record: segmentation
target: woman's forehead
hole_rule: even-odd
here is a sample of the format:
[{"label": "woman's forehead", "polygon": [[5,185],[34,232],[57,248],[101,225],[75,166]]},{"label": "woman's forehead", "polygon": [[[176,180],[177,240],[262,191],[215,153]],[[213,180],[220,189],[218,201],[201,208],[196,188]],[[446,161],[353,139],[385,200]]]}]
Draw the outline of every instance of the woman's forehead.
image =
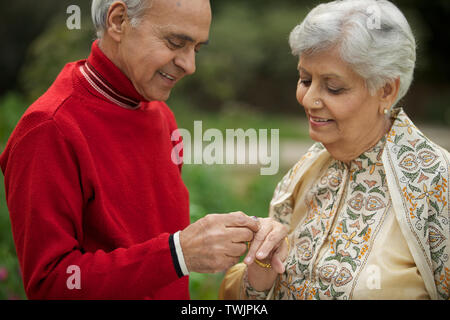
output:
[{"label": "woman's forehead", "polygon": [[298,66],[298,71],[306,73],[310,75],[314,74],[326,78],[349,79],[354,78],[358,76],[347,62],[344,61],[340,56],[337,50],[329,50],[300,56]]}]

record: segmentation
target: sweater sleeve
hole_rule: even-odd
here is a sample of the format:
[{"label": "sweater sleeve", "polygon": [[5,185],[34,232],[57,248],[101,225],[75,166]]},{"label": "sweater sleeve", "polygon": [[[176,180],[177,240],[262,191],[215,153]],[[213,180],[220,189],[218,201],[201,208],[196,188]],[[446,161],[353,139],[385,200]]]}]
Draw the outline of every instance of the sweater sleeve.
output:
[{"label": "sweater sleeve", "polygon": [[80,171],[74,151],[53,120],[47,120],[13,141],[3,156],[1,163],[4,172],[7,199],[17,253],[22,270],[24,286],[28,297],[33,299],[139,299],[147,297],[161,288],[179,279],[181,275],[174,264],[176,257],[171,251],[173,236],[164,233],[143,243],[126,248],[118,248],[110,252],[99,250],[95,252],[85,252],[80,244],[83,237],[83,210],[84,202]]}]

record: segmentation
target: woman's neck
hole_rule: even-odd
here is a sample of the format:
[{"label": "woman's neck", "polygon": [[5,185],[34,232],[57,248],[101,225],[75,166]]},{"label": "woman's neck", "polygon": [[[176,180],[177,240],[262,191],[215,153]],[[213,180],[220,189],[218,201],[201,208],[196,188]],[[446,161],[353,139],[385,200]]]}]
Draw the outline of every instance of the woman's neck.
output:
[{"label": "woman's neck", "polygon": [[382,126],[376,130],[369,132],[367,136],[355,137],[350,140],[346,141],[340,141],[339,143],[325,144],[324,145],[327,150],[331,155],[335,159],[343,162],[349,164],[354,160],[364,153],[372,148],[389,132],[391,128],[393,123],[393,119],[386,119]]}]

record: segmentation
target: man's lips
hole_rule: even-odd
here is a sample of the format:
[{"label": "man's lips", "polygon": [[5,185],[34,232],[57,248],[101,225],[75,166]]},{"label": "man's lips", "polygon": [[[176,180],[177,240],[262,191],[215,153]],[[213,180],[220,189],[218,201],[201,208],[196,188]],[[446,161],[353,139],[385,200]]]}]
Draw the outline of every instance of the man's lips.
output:
[{"label": "man's lips", "polygon": [[177,78],[176,77],[172,75],[159,70],[158,72],[162,77],[171,81],[176,82],[177,80]]}]

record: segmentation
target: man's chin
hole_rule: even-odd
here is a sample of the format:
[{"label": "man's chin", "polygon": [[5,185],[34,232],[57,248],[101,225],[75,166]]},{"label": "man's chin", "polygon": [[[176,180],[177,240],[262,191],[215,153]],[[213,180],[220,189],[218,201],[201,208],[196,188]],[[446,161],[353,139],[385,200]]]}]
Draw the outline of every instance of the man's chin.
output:
[{"label": "man's chin", "polygon": [[171,92],[171,90],[156,90],[158,91],[146,92],[145,93],[143,96],[147,101],[165,101],[169,99]]}]

